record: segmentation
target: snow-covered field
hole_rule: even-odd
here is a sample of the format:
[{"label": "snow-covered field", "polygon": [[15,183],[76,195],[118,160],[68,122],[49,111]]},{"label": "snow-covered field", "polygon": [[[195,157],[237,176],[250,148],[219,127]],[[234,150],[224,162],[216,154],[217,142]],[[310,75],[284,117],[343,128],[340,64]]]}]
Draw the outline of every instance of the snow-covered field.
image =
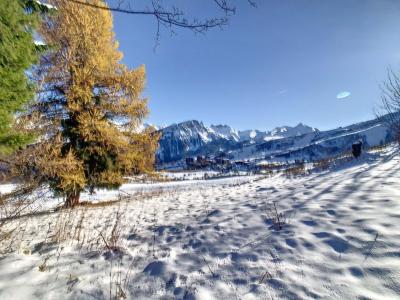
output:
[{"label": "snow-covered field", "polygon": [[[371,155],[367,159],[354,162],[335,170],[294,178],[277,175],[269,178],[257,176],[228,178],[216,180],[200,180],[123,186],[124,193],[132,195],[117,202],[56,212],[47,209],[8,224],[9,228],[18,228],[1,244],[0,273],[0,299],[158,299],[392,299],[400,299],[400,160],[391,150]],[[114,199],[117,192],[101,192],[94,196],[84,196],[86,200]],[[281,231],[273,221],[278,215],[283,224]]]}]

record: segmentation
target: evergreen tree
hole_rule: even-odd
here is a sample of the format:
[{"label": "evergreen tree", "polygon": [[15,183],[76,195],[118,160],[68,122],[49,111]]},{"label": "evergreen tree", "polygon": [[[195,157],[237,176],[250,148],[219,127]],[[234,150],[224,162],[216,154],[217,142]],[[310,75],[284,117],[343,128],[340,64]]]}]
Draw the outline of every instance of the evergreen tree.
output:
[{"label": "evergreen tree", "polygon": [[[29,135],[17,131],[14,122],[14,117],[33,96],[33,90],[25,72],[37,61],[37,52],[33,41],[32,34],[37,16],[32,11],[39,6],[33,6],[27,2],[19,1],[0,0],[0,153],[8,153],[25,144],[30,139]],[[30,8],[31,12],[26,10]]]},{"label": "evergreen tree", "polygon": [[[47,17],[39,31],[46,44],[52,47],[42,58],[35,72],[36,79],[42,83],[39,95],[27,114],[20,119],[25,124],[29,124],[28,128],[39,134],[40,138],[36,144],[18,154],[17,173],[22,173],[38,184],[45,182],[50,184],[53,189],[66,197],[65,207],[72,207],[79,203],[80,192],[86,189],[93,191],[95,187],[117,188],[123,183],[125,175],[152,172],[158,136],[149,130],[143,132],[139,130],[143,119],[148,112],[146,100],[139,97],[145,85],[145,70],[143,66],[130,71],[120,62],[122,55],[118,50],[112,27],[112,17],[110,11],[81,5],[65,0],[55,0],[50,3],[57,7],[57,13]],[[106,5],[102,0],[92,0],[89,2],[98,5]]]}]

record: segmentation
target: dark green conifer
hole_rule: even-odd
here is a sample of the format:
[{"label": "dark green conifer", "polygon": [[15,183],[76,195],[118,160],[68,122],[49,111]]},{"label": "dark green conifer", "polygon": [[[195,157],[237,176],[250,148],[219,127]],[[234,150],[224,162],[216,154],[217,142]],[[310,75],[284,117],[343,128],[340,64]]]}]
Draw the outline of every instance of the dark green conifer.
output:
[{"label": "dark green conifer", "polygon": [[22,110],[29,101],[34,96],[32,83],[28,79],[27,71],[37,61],[38,53],[40,47],[36,46],[33,39],[34,30],[37,23],[39,14],[49,12],[48,7],[34,0],[0,0],[0,153],[6,154],[26,144],[32,137],[19,131],[15,126],[15,115]]}]

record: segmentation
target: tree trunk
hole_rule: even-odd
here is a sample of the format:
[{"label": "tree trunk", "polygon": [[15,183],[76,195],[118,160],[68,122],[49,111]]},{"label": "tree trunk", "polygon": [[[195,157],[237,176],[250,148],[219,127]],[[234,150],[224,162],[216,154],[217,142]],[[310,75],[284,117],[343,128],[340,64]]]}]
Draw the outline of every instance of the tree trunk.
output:
[{"label": "tree trunk", "polygon": [[64,205],[65,208],[73,208],[77,205],[79,204],[80,195],[80,191],[74,191],[67,194],[66,201]]}]

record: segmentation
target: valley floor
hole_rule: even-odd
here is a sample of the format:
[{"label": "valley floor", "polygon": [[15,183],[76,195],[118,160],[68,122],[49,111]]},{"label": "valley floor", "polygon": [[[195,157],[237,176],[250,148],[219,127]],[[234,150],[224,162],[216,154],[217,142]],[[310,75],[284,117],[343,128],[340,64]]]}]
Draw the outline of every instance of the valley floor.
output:
[{"label": "valley floor", "polygon": [[[143,299],[373,299],[400,299],[400,159],[388,150],[386,152],[371,154],[364,159],[330,171],[294,178],[278,175],[271,177],[247,176],[216,180],[203,180],[147,185],[133,185],[122,187],[128,194],[140,189],[135,197],[124,197],[118,202],[66,211],[44,210],[11,222],[8,226],[17,228],[9,239],[1,244],[4,254],[0,255],[0,299],[108,299],[112,298]],[[282,223],[282,230],[272,221],[278,217]]]}]

